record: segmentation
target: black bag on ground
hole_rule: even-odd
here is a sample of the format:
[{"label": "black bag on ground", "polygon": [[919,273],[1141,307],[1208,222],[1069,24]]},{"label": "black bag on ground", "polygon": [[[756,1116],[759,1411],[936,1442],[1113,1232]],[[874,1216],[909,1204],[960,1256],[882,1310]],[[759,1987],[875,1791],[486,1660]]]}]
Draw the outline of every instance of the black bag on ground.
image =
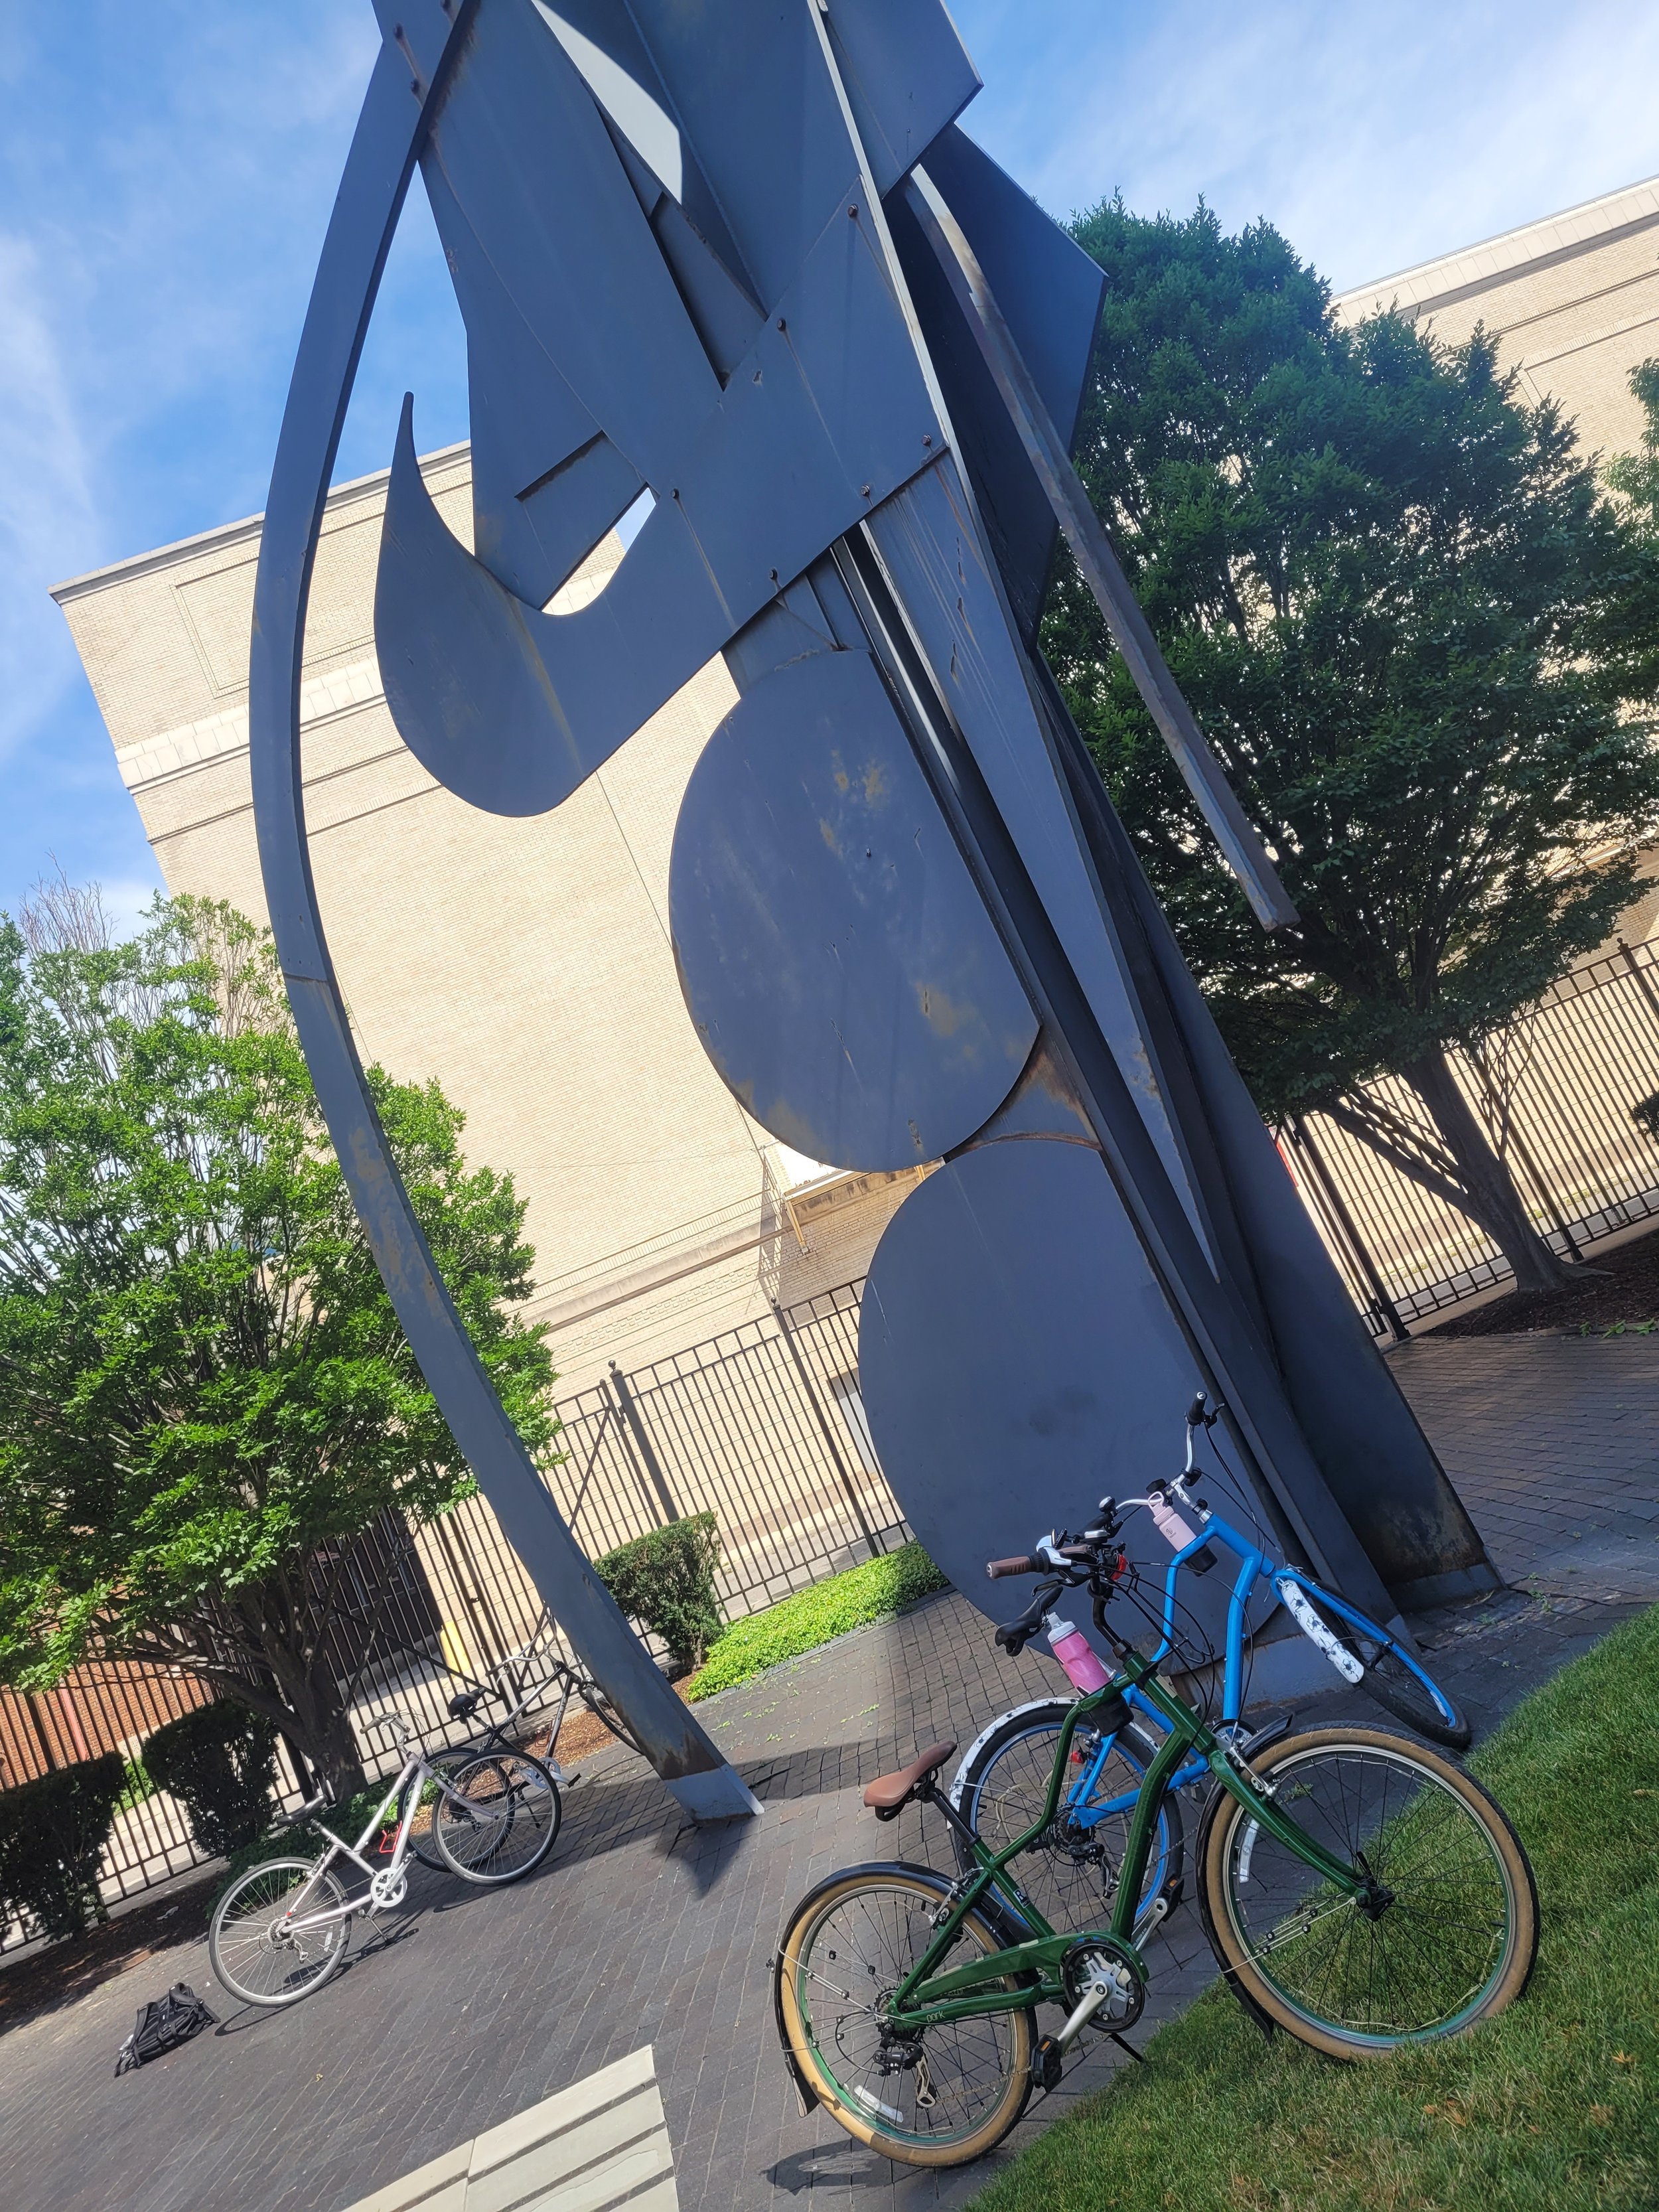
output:
[{"label": "black bag on ground", "polygon": [[216,2024],[216,2014],[181,1980],[160,1998],[146,2003],[137,2009],[135,2029],[121,2046],[115,2071],[118,2075],[192,2038],[204,2027]]}]

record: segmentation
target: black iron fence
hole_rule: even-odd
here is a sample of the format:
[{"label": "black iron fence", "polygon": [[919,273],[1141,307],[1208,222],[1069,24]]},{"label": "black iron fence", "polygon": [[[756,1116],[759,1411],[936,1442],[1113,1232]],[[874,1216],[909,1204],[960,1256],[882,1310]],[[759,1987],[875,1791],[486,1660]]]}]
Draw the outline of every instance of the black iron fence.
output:
[{"label": "black iron fence", "polygon": [[[567,1522],[592,1558],[680,1515],[714,1510],[723,1543],[720,1595],[729,1618],[754,1611],[835,1571],[896,1547],[910,1534],[878,1466],[857,1387],[857,1328],[861,1283],[854,1282],[627,1373],[619,1369],[561,1405],[561,1457],[546,1476]],[[1616,951],[1573,971],[1505,1041],[1482,1075],[1465,1063],[1460,1079],[1510,1164],[1540,1231],[1566,1254],[1659,1212],[1659,1148],[1630,1109],[1659,1090],[1659,941]],[[542,1607],[486,1504],[476,1498],[416,1534],[389,1517],[354,1546],[349,1603],[330,1649],[368,1771],[380,1775],[397,1765],[394,1713],[441,1735],[457,1680],[473,1680],[536,1634]],[[1412,1182],[1322,1115],[1279,1132],[1282,1152],[1358,1302],[1380,1339],[1508,1277],[1507,1263],[1468,1218]],[[135,1757],[145,1735],[204,1694],[188,1679],[115,1663],[82,1669],[61,1690],[27,1698],[0,1691],[0,1787],[106,1748]],[[158,1791],[124,1807],[103,1863],[109,1898],[134,1894],[199,1862],[180,1808]],[[1385,1082],[1378,1091],[1401,1116],[1414,1110],[1403,1085]],[[282,1788],[291,1802],[304,1792],[305,1778],[285,1758]],[[0,1949],[27,1940],[27,1929],[0,1928]]]},{"label": "black iron fence", "polygon": [[[1495,1042],[1483,1070],[1454,1054],[1460,1085],[1510,1167],[1535,1225],[1549,1245],[1567,1258],[1613,1232],[1659,1213],[1659,1145],[1633,1117],[1632,1109],[1659,1091],[1659,939],[1591,960],[1562,979],[1540,1006]],[[1316,1115],[1279,1132],[1282,1152],[1354,1296],[1378,1339],[1401,1338],[1413,1322],[1513,1279],[1508,1261],[1470,1218],[1403,1175],[1327,1116]],[[1384,1079],[1370,1088],[1392,1113],[1407,1125],[1422,1122],[1421,1108],[1399,1079]]]},{"label": "black iron fence", "polygon": [[[748,1323],[653,1364],[608,1377],[560,1405],[562,1458],[546,1472],[550,1487],[583,1548],[593,1558],[680,1515],[713,1510],[721,1531],[720,1600],[732,1619],[907,1540],[909,1534],[878,1467],[857,1389],[856,1336],[860,1285],[853,1284]],[[530,1642],[542,1626],[542,1604],[483,1500],[475,1498],[417,1533],[388,1516],[353,1545],[345,1604],[328,1647],[366,1769],[373,1777],[393,1771],[400,1756],[391,1720],[406,1717],[433,1737],[457,1732],[447,1712],[453,1692]],[[0,1691],[0,1787],[110,1748],[137,1761],[144,1736],[205,1695],[191,1679],[121,1662],[82,1668],[63,1689],[27,1697]],[[112,1903],[153,1887],[203,1862],[181,1807],[138,1778],[132,1801],[122,1806],[103,1859],[101,1888]],[[282,1802],[299,1802],[309,1782],[286,1751],[278,1771]],[[28,1941],[33,1930],[15,1921],[0,1928],[0,1951]]]}]

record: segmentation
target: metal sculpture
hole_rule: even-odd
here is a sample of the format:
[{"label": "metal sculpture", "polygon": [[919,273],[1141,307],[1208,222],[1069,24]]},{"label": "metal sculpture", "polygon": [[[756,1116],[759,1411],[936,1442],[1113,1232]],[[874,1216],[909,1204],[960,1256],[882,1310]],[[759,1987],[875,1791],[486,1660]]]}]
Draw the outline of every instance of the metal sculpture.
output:
[{"label": "metal sculpture", "polygon": [[[329,232],[295,368],[261,544],[251,676],[256,811],[274,931],[319,1095],[390,1289],[434,1390],[538,1587],[681,1799],[701,1815],[753,1805],[594,1583],[471,1352],[390,1161],[352,1049],[306,862],[296,716],[305,594],[339,426],[387,244],[418,163],[468,331],[475,520],[471,550],[453,538],[425,490],[407,401],[393,455],[377,589],[375,638],[388,702],[403,738],[440,782],[476,806],[511,816],[555,808],[717,652],[741,695],[693,773],[677,827],[670,896],[686,1006],[719,1072],[755,1118],[800,1152],[849,1169],[944,1162],[893,1217],[871,1270],[860,1355],[868,1419],[898,1498],[942,1565],[960,1577],[1048,1510],[1061,1519],[1149,1456],[1196,1382],[1222,1396],[1265,1510],[1317,1568],[1370,1609],[1492,1579],[1478,1538],[1352,1309],[1213,1027],[1035,644],[1056,532],[1064,532],[1199,805],[1265,927],[1295,921],[1283,889],[1169,675],[1067,459],[1103,282],[1097,266],[955,126],[979,81],[937,0],[377,0],[384,39]],[[559,588],[621,516],[650,507],[607,587],[575,613],[548,611]]]}]

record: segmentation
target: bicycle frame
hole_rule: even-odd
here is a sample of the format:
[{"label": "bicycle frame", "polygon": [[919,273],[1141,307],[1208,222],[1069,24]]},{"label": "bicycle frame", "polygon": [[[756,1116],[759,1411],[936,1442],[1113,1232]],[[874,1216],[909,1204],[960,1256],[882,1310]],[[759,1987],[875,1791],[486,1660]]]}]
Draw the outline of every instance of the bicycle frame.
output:
[{"label": "bicycle frame", "polygon": [[[1307,1592],[1358,1627],[1370,1625],[1342,1601],[1291,1565],[1279,1563],[1212,1511],[1193,1540],[1173,1556],[1166,1569],[1160,1643],[1146,1664],[1154,1668],[1172,1649],[1176,1585],[1182,1566],[1206,1547],[1219,1542],[1237,1555],[1240,1563],[1229,1602],[1225,1635],[1222,1709],[1218,1729],[1233,1729],[1240,1719],[1243,1691],[1244,1620],[1249,1602],[1265,1577],[1294,1613],[1294,1600],[1285,1600],[1285,1591]],[[1085,1830],[1129,1808],[1136,1795],[1128,1791],[1097,1803],[1091,1801],[1115,1740],[1105,1735],[1068,1796],[1069,1816],[1078,1827]],[[1156,1701],[1139,1685],[1128,1685],[1124,1692],[1132,1708],[1163,1728],[1170,1724]],[[1176,1771],[1169,1786],[1176,1790],[1202,1780],[1209,1769],[1201,1757]]]},{"label": "bicycle frame", "polygon": [[295,1929],[313,1929],[376,1909],[372,1893],[319,1911],[303,1912],[298,1909],[317,1881],[341,1855],[349,1859],[373,1881],[377,1874],[398,1875],[408,1856],[410,1834],[424,1790],[410,1790],[408,1804],[399,1822],[387,1867],[376,1869],[362,1854],[373,1836],[383,1825],[387,1811],[417,1774],[449,1793],[441,1776],[428,1765],[422,1753],[412,1753],[381,1798],[354,1847],[318,1821],[316,1825],[328,1839],[328,1847],[315,1863],[293,1907],[283,1916],[283,1925]]},{"label": "bicycle frame", "polygon": [[[1027,2008],[1041,2002],[1068,2003],[1060,1968],[1068,1952],[1108,1942],[1144,1983],[1145,1966],[1132,1935],[1159,1805],[1182,1771],[1212,1776],[1259,1824],[1322,1878],[1352,1899],[1368,1889],[1368,1877],[1334,1858],[1261,1791],[1230,1744],[1155,1677],[1155,1662],[1131,1651],[1118,1678],[1074,1703],[1062,1723],[1043,1808],[1029,1829],[995,1854],[958,1823],[978,1869],[955,1885],[933,1942],[895,1992],[887,2026],[915,2034],[951,2020]],[[1008,1865],[1040,1837],[1055,1815],[1076,1727],[1118,1696],[1131,1696],[1156,1714],[1169,1735],[1151,1761],[1133,1800],[1129,1832],[1108,1926],[1092,1932],[1057,1934],[1008,1873]],[[993,1889],[1039,1935],[945,1972],[937,1972],[967,1914]],[[1012,1990],[984,1987],[1009,1977],[1033,1974],[1037,1981]]]}]

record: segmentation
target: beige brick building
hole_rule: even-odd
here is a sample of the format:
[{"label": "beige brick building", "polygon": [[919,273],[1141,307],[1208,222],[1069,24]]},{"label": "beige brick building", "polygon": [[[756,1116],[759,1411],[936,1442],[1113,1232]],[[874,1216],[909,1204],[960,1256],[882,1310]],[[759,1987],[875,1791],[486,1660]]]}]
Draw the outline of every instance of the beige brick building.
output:
[{"label": "beige brick building", "polygon": [[1641,411],[1627,390],[1630,369],[1659,351],[1659,179],[1656,178],[1356,289],[1337,298],[1336,312],[1347,321],[1392,307],[1452,343],[1462,342],[1480,325],[1498,342],[1501,366],[1519,370],[1522,391],[1534,402],[1552,396],[1577,422],[1583,446],[1607,456],[1635,447],[1642,428]]}]

